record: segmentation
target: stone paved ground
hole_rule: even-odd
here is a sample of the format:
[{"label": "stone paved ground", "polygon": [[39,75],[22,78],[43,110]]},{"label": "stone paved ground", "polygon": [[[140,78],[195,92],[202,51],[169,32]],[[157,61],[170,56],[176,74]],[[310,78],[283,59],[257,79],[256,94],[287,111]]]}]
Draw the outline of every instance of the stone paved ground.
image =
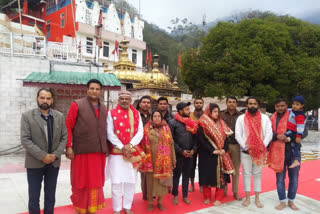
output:
[{"label": "stone paved ground", "polygon": [[[23,153],[19,155],[11,156],[0,156],[0,206],[1,214],[12,214],[26,212],[28,199],[26,173],[23,165],[24,159]],[[62,206],[71,204],[70,197],[71,193],[69,172],[70,161],[63,157],[60,173],[59,173],[56,197],[56,206]],[[320,132],[310,132],[308,137],[302,141],[302,145],[303,157],[309,159],[319,157],[316,153],[320,151]],[[110,181],[107,181],[104,188],[105,195],[106,199],[111,197],[111,186]],[[208,209],[199,211],[195,213],[218,213],[213,207]],[[141,192],[140,185],[140,177],[139,175],[136,187],[136,193]],[[240,208],[234,205],[233,213],[243,213]],[[319,201],[311,201],[305,202],[319,205]],[[252,213],[261,213],[261,210],[252,210]],[[41,206],[43,206],[43,195],[42,193],[41,202]],[[276,196],[272,195],[272,200],[276,200]],[[277,203],[268,201],[266,204],[270,203],[274,204]],[[231,208],[223,213],[229,213]],[[294,213],[307,213],[305,212],[299,211]],[[231,204],[238,204],[235,202],[231,202]],[[298,196],[303,198],[305,196]],[[222,210],[218,212],[222,213]]]},{"label": "stone paved ground", "polygon": [[261,200],[263,200],[264,206],[262,209],[258,208],[254,205],[254,196],[251,197],[251,204],[247,207],[242,207],[241,202],[235,201],[230,202],[222,205],[218,207],[213,207],[205,209],[190,213],[188,214],[230,214],[234,213],[241,214],[285,214],[319,214],[320,206],[320,202],[305,196],[297,194],[295,202],[300,209],[299,211],[294,211],[287,207],[284,210],[280,211],[274,209],[274,206],[278,204],[278,199],[277,190],[267,192],[261,194]]}]

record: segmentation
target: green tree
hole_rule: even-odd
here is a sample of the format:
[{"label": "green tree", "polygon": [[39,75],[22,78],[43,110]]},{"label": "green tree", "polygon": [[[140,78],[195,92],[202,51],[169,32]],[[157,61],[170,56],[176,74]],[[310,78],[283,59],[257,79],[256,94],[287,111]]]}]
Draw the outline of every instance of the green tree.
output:
[{"label": "green tree", "polygon": [[[271,104],[279,95],[289,100],[294,96],[298,94],[303,94],[306,98],[306,105],[307,109],[315,108],[320,106],[320,59],[320,26],[311,24],[288,16],[278,17],[270,14],[266,14],[257,18],[245,19],[237,23],[227,22],[220,22],[214,27],[213,27],[205,38],[200,49],[190,50],[183,55],[182,62],[182,75],[183,79],[192,91],[196,94],[201,94],[207,96],[217,96],[221,97],[230,95],[243,96],[254,95]],[[190,54],[191,51],[199,53],[197,54]]]}]

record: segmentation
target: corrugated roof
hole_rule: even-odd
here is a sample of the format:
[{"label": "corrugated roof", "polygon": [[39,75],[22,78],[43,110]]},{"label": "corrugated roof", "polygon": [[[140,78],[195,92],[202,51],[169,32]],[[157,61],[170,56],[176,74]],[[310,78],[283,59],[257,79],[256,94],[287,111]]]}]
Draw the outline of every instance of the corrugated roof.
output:
[{"label": "corrugated roof", "polygon": [[23,86],[38,86],[49,87],[58,86],[81,87],[86,86],[87,82],[91,79],[98,79],[102,84],[104,89],[109,88],[120,89],[121,84],[114,74],[110,73],[99,73],[77,72],[69,72],[53,71],[49,73],[34,72],[27,76],[23,81]]}]

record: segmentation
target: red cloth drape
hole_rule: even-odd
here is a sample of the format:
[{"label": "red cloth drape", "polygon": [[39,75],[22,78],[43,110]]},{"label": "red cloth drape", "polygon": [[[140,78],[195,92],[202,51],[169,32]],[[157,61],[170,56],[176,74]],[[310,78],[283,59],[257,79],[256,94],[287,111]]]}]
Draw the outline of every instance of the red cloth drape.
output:
[{"label": "red cloth drape", "polygon": [[260,111],[257,111],[256,115],[254,117],[246,110],[245,116],[244,119],[244,123],[245,129],[249,130],[249,134],[247,139],[246,144],[248,147],[248,152],[253,162],[259,166],[261,166],[265,164],[267,160],[268,151],[263,142],[262,129],[261,119],[261,115]]},{"label": "red cloth drape", "polygon": [[[267,162],[270,168],[274,170],[276,172],[281,172],[283,171],[285,155],[285,143],[278,140],[271,142],[269,149],[268,160]],[[289,111],[287,110],[280,120],[277,127],[276,128],[277,115],[276,111],[272,116],[271,119],[273,132],[280,135],[284,135],[287,129],[287,123],[289,115]]]}]

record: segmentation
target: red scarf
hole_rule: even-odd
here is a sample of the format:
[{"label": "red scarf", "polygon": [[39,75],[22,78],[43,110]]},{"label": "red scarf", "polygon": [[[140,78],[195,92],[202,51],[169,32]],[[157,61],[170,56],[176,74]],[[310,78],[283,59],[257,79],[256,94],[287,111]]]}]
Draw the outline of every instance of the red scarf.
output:
[{"label": "red scarf", "polygon": [[[113,120],[114,129],[114,133],[122,143],[124,145],[125,145],[129,144],[131,140],[136,134],[138,130],[139,122],[139,113],[131,104],[129,109],[122,109],[118,104],[114,110],[113,108],[110,112]],[[136,169],[137,168],[142,164],[144,159],[145,159],[145,155],[141,148],[140,149],[139,145],[135,146],[131,149],[131,154],[132,152],[131,158],[127,159],[123,154],[121,150],[111,145],[111,154],[116,155],[123,155],[124,159],[128,161],[133,163],[133,167]]]},{"label": "red scarf", "polygon": [[[213,118],[212,117],[212,113],[210,112],[210,108],[209,104],[206,108],[204,113],[199,120],[199,122],[203,129],[205,135],[211,144],[215,149],[220,150],[224,148],[224,145],[226,137],[233,134],[232,130],[228,127],[226,123],[219,117],[220,128],[216,123],[215,123]],[[234,172],[234,168],[229,154],[227,151],[224,156],[218,156],[221,157],[217,160],[222,163],[222,171],[227,174],[231,174]]]},{"label": "red scarf", "polygon": [[[269,153],[267,162],[270,168],[274,170],[276,172],[281,172],[283,171],[285,156],[285,143],[281,141],[277,140],[272,142],[269,148]],[[272,116],[271,119],[273,132],[280,135],[284,135],[287,129],[287,124],[289,116],[289,112],[287,109],[286,111],[280,120],[277,127],[276,128],[277,115],[276,111]]]},{"label": "red scarf", "polygon": [[257,111],[255,116],[253,118],[247,109],[244,118],[244,125],[249,134],[247,139],[246,144],[248,147],[248,152],[250,155],[253,162],[259,166],[265,165],[267,160],[268,152],[263,142],[263,138],[261,120],[261,115],[260,111]]},{"label": "red scarf", "polygon": [[183,117],[178,113],[177,112],[174,116],[175,119],[180,122],[185,124],[186,130],[192,133],[192,134],[196,134],[198,129],[198,122],[195,121],[188,117]]},{"label": "red scarf", "polygon": [[[153,177],[160,179],[166,179],[172,176],[172,163],[171,156],[172,158],[171,150],[173,141],[171,134],[170,129],[164,119],[158,126],[151,121],[150,121],[145,125],[144,130],[144,136],[140,144],[147,157],[143,164],[140,167],[139,171],[144,172],[153,172]],[[159,139],[156,156],[154,165],[153,167],[152,160],[151,152],[150,137],[150,132],[152,129]]]}]

